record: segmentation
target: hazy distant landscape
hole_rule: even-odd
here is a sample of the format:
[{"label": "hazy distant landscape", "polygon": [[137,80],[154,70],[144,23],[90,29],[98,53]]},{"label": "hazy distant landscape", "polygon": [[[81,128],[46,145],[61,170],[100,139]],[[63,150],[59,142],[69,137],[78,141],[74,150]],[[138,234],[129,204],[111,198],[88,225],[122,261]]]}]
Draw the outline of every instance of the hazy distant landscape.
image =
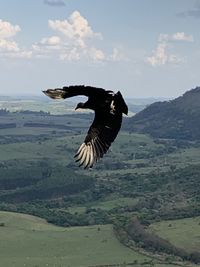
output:
[{"label": "hazy distant landscape", "polygon": [[[4,108],[12,112],[24,110],[49,112],[54,115],[60,115],[75,112],[74,108],[75,108],[77,102],[82,100],[86,100],[86,97],[76,97],[69,99],[66,101],[56,101],[56,102],[48,99],[44,96],[10,96],[0,95],[0,109],[4,109]],[[127,98],[126,100],[129,106],[129,116],[130,116],[140,111],[146,107],[154,102],[159,101],[165,100],[167,99],[159,98],[132,98]]]},{"label": "hazy distant landscape", "polygon": [[[26,98],[1,97],[0,102],[0,234],[1,241],[0,248],[1,263],[3,267],[18,266],[127,266],[154,266],[158,267],[177,266],[200,266],[200,187],[200,144],[196,127],[198,127],[200,90],[196,88],[173,101],[166,101],[151,105],[153,99],[145,100],[127,99],[132,113],[140,112],[133,117],[124,118],[122,130],[107,155],[91,170],[80,169],[74,161],[73,156],[81,143],[93,118],[93,113],[73,113],[75,103],[67,101],[52,101],[45,98]],[[194,122],[188,126],[188,121]],[[192,101],[195,95],[196,102]],[[167,124],[167,129],[163,128]]]}]

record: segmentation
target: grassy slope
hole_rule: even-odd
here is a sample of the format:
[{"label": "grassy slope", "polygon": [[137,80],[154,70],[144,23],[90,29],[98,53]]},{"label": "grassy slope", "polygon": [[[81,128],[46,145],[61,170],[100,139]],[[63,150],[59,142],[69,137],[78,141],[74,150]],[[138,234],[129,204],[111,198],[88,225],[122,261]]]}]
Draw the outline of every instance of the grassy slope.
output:
[{"label": "grassy slope", "polygon": [[[0,138],[4,138],[10,136],[19,136],[32,136],[36,138],[34,142],[28,142],[20,141],[20,143],[0,144],[0,160],[5,161],[15,159],[33,159],[50,158],[65,165],[74,162],[73,156],[84,139],[88,129],[90,122],[83,117],[83,119],[76,117],[59,117],[41,116],[22,114],[5,116],[0,117],[0,122],[5,123],[18,122],[18,127],[11,129],[0,129]],[[123,169],[110,170],[105,166],[102,170],[101,175],[124,173],[145,173],[158,168],[165,170],[166,165],[175,164],[179,167],[185,166],[189,163],[200,163],[199,156],[199,148],[181,149],[170,154],[164,153],[157,156],[156,151],[164,149],[164,145],[155,143],[152,138],[141,134],[131,134],[121,131],[112,146],[110,150],[100,162],[97,166],[102,163],[122,162],[128,165]],[[54,124],[65,125],[71,127],[72,131],[71,133],[65,130],[45,127],[46,128],[32,127],[20,127],[26,122],[35,122],[53,125]],[[81,127],[82,133],[81,135],[76,135],[76,131],[77,127]],[[98,175],[100,170],[95,171],[96,167],[91,174]],[[137,168],[138,164],[146,164],[146,166]],[[154,154],[155,154],[153,158],[148,156]],[[57,135],[53,134],[55,130]],[[51,138],[48,141],[46,137]],[[45,137],[40,136],[45,135]]]},{"label": "grassy slope", "polygon": [[137,201],[137,199],[125,197],[117,197],[117,195],[112,197],[114,198],[112,199],[108,199],[104,201],[92,202],[87,204],[87,207],[85,206],[76,206],[70,207],[66,210],[69,211],[71,213],[75,213],[75,212],[79,213],[83,213],[86,209],[88,207],[89,208],[93,208],[97,209],[99,208],[103,210],[110,210],[117,207],[122,207],[132,205],[136,203]]},{"label": "grassy slope", "polygon": [[[100,236],[97,227],[71,228],[63,232],[63,228],[59,228],[36,221],[32,226],[27,222],[27,230],[23,220],[11,219],[12,223],[0,228],[0,239],[6,242],[0,242],[0,262],[3,267],[9,266],[23,266],[24,262],[27,266],[45,266],[46,262],[50,266],[80,266],[80,261],[85,266],[92,265],[95,259],[95,264],[110,263],[128,261],[140,258],[139,254],[129,257],[130,251],[120,245],[113,235],[110,226],[101,226]],[[200,163],[199,156],[199,148],[181,149],[173,153],[156,156],[152,159],[148,158],[148,154],[163,146],[153,142],[152,138],[144,135],[134,134],[129,134],[121,131],[108,154],[99,163],[110,161],[115,162],[122,161],[131,165],[123,169],[109,170],[105,167],[100,171],[95,168],[90,174],[102,179],[108,174],[118,175],[120,173],[145,173],[158,168],[162,170],[169,169],[169,165],[175,163],[178,168],[192,163]],[[0,160],[5,161],[12,159],[25,160],[39,160],[47,157],[61,164],[65,165],[74,161],[73,156],[76,150],[84,139],[85,134],[76,136],[63,131],[63,137],[53,137],[52,128],[20,128],[0,130],[0,136],[11,135],[34,135],[46,134],[51,136],[53,140],[43,140],[40,142],[23,142],[11,144],[0,144]],[[134,199],[117,198],[115,199],[92,203],[89,206],[108,210],[114,207],[128,205],[135,201]],[[85,207],[72,207],[70,211],[81,213]],[[80,124],[79,120],[72,119],[70,124],[75,127]],[[144,157],[138,158],[136,153],[144,153]],[[143,163],[148,165],[140,168],[136,166]],[[47,118],[40,118],[41,122],[45,122]],[[99,236],[102,237],[101,242],[97,243]],[[66,258],[69,252],[72,258]],[[80,253],[76,251],[78,245]],[[86,240],[89,247],[85,246]],[[70,253],[71,246],[74,250]],[[56,132],[62,132],[59,128]],[[84,134],[88,130],[84,129]],[[104,239],[110,241],[103,242]],[[19,226],[16,227],[16,221]],[[34,120],[38,121],[38,117]],[[62,124],[62,120],[58,123]]]},{"label": "grassy slope", "polygon": [[84,227],[63,228],[48,224],[42,219],[32,216],[21,214],[4,212],[0,212],[0,223],[4,222],[5,226],[0,228],[0,259],[1,266],[5,267],[40,266],[87,266],[105,264],[111,264],[127,262],[133,262],[135,259],[142,263],[148,258],[127,248],[120,244],[114,235],[111,225]]},{"label": "grassy slope", "polygon": [[200,251],[200,217],[195,217],[197,218],[189,218],[177,220],[165,221],[155,223],[150,226],[152,231],[156,232],[158,235],[168,240],[174,244],[179,247],[181,247],[189,251],[194,251],[192,250]]}]

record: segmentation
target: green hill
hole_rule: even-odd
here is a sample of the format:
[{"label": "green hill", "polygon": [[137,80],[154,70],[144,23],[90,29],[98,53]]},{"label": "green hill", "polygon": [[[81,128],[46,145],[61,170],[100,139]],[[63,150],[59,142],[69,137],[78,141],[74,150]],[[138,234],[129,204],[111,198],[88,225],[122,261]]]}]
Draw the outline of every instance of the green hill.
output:
[{"label": "green hill", "polygon": [[139,263],[143,264],[140,266],[150,266],[147,264],[151,259],[122,245],[115,236],[111,225],[97,225],[86,227],[73,227],[69,228],[59,227],[49,224],[45,220],[32,216],[23,214],[4,212],[0,212],[0,221],[2,226],[0,228],[0,236],[1,240],[0,247],[0,254],[1,258],[0,262],[0,266],[5,267],[9,267],[13,266],[18,267],[26,266],[33,267],[42,267],[47,266],[56,267],[67,266],[76,267],[108,265],[113,266],[126,266],[122,263]]},{"label": "green hill", "polygon": [[[85,255],[91,259],[81,266],[94,266],[94,264],[123,264],[125,258],[120,252],[115,254],[106,254],[99,260],[97,254],[82,254],[81,241],[80,237],[82,230],[93,229],[97,239],[98,232],[95,225],[104,225],[109,228],[109,240],[112,240],[110,224],[122,226],[127,224],[131,219],[137,216],[142,224],[146,225],[165,220],[188,218],[200,215],[199,181],[200,173],[199,142],[191,142],[187,140],[178,140],[153,138],[149,135],[121,131],[113,144],[109,153],[90,170],[86,171],[79,168],[74,161],[74,154],[84,138],[92,118],[91,114],[80,114],[52,115],[48,113],[27,111],[15,112],[0,109],[0,152],[0,210],[19,212],[41,217],[51,223],[61,226],[76,226],[77,234],[74,245],[76,253],[83,261]],[[23,217],[21,221],[11,216],[9,221],[0,214],[0,235],[3,247],[0,247],[0,265],[5,266],[46,266],[80,266],[73,256],[67,258],[61,254],[64,244],[66,254],[72,243],[67,243],[70,239],[67,228],[55,228],[61,230],[55,233],[52,225],[47,225],[52,229],[43,231],[43,222],[39,223],[40,233],[33,224],[30,230],[28,221],[24,227]],[[44,244],[40,239],[40,234],[43,240],[47,239],[44,254],[40,254]],[[20,239],[28,251],[23,248],[17,241],[13,241],[10,235],[16,240]],[[165,256],[161,256],[164,262],[169,262],[171,254]],[[135,262],[134,255],[133,260],[127,256],[126,262]],[[16,125],[11,128],[6,126],[14,121]],[[55,256],[55,261],[50,257],[46,259],[46,254]],[[113,245],[108,240],[106,244],[102,243],[108,250],[107,244]],[[126,246],[135,244],[133,239]],[[55,237],[53,246],[51,233]],[[139,247],[132,248],[141,252]],[[145,252],[147,256],[149,261],[149,252]],[[79,247],[81,251],[77,251],[75,247]],[[61,236],[66,238],[58,241]],[[93,245],[98,248],[98,244],[94,243]],[[105,226],[101,226],[102,233]],[[164,102],[167,106],[169,102]]]},{"label": "green hill", "polygon": [[182,139],[193,140],[200,139],[200,130],[199,132],[200,124],[200,87],[196,87],[195,89],[188,91],[182,96],[170,101],[158,102],[152,104],[131,118],[126,120],[124,127],[131,132],[147,133],[153,136],[153,137],[162,138]]},{"label": "green hill", "polygon": [[194,251],[199,251],[200,249],[199,235],[200,231],[200,217],[194,217],[192,218],[188,218],[176,220],[170,220],[159,222],[153,223],[150,227],[149,229],[163,238],[170,241],[171,242],[177,246],[191,252]]}]

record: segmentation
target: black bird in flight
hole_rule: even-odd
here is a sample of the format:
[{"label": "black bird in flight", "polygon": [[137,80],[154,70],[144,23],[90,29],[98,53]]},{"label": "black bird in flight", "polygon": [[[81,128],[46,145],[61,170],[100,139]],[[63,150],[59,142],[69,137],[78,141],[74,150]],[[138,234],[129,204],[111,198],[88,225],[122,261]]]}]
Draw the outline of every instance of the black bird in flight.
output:
[{"label": "black bird in flight", "polygon": [[83,143],[78,150],[76,156],[75,154],[76,161],[81,161],[79,166],[83,166],[86,168],[92,168],[93,164],[97,162],[106,153],[109,148],[111,144],[115,139],[121,127],[122,119],[122,113],[128,115],[128,108],[120,92],[115,93],[112,91],[94,87],[81,85],[77,85],[60,88],[44,90],[44,94],[54,99],[64,99],[79,95],[83,95],[89,98],[85,103],[80,103],[76,106],[75,110],[79,108],[84,109],[90,109],[95,112],[95,116],[92,124],[89,129],[86,137]]}]

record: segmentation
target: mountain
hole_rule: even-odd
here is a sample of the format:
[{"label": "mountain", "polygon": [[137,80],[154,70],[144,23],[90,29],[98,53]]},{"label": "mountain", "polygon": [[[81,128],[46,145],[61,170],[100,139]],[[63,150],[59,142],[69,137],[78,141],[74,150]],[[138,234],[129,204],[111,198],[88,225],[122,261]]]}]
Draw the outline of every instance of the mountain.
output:
[{"label": "mountain", "polygon": [[185,139],[189,140],[193,140],[200,139],[200,87],[196,87],[196,88],[186,92],[181,96],[173,100],[161,102],[156,102],[150,105],[142,111],[138,113],[134,116],[126,120],[124,124],[124,129],[130,132],[134,132],[145,133],[149,134],[154,137],[159,138]]}]

